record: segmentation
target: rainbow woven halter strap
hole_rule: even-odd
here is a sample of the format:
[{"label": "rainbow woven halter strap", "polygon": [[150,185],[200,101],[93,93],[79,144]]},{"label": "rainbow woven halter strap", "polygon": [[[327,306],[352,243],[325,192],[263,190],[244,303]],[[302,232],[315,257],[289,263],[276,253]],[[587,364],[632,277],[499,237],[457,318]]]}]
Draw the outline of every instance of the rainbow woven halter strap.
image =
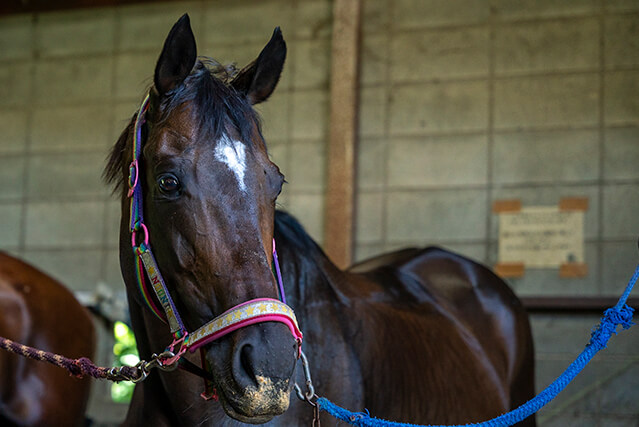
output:
[{"label": "rainbow woven halter strap", "polygon": [[[274,241],[273,242],[273,260],[281,301],[269,298],[258,298],[240,304],[223,313],[190,334],[186,329],[180,317],[149,245],[149,233],[144,223],[142,190],[139,181],[139,162],[142,146],[142,127],[149,104],[149,95],[147,95],[140,108],[136,119],[133,140],[133,158],[129,168],[129,190],[127,195],[130,200],[130,226],[132,247],[136,260],[136,274],[138,286],[148,308],[160,319],[168,323],[175,340],[166,348],[172,352],[177,348],[178,352],[164,362],[167,366],[177,362],[187,350],[191,352],[240,328],[262,322],[279,322],[286,325],[298,343],[298,352],[301,351],[302,334],[293,311],[285,302],[284,291]],[[162,310],[157,307],[150,292],[146,277],[148,278],[157,300],[161,304]],[[142,233],[141,239],[137,234]]]}]

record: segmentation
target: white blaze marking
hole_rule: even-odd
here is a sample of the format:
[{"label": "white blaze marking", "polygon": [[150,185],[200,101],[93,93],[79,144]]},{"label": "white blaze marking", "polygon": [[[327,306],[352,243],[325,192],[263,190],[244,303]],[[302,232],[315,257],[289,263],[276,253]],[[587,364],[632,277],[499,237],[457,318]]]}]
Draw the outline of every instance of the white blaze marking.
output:
[{"label": "white blaze marking", "polygon": [[215,149],[215,158],[228,166],[235,175],[242,191],[246,191],[246,186],[244,181],[244,177],[246,168],[246,163],[245,146],[241,141],[231,140],[227,135],[223,135],[219,141]]}]

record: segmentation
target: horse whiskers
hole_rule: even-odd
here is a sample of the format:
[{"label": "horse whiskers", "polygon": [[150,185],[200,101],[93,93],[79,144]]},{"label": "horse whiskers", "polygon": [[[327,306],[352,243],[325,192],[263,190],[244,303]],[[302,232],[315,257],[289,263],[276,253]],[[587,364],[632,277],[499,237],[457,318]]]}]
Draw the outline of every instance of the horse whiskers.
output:
[{"label": "horse whiskers", "polygon": [[[209,422],[213,420],[216,415],[216,410],[210,409],[204,413],[200,421],[195,425],[202,426]],[[234,421],[227,417],[226,416],[221,424],[218,416],[214,425],[217,427],[229,427],[233,425]]]},{"label": "horse whiskers", "polygon": [[182,411],[184,415],[185,414],[194,406],[194,403],[192,403]]},{"label": "horse whiskers", "polygon": [[201,420],[198,424],[198,426],[202,426],[203,425],[207,422],[212,419],[212,414],[208,414],[206,417]]}]

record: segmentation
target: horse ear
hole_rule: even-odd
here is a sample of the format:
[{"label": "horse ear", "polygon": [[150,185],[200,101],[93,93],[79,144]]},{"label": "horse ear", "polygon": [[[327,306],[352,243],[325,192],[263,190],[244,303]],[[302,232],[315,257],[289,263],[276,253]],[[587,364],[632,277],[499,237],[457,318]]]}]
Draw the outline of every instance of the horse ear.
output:
[{"label": "horse ear", "polygon": [[156,66],[154,78],[155,86],[161,96],[182,84],[195,65],[197,54],[195,39],[190,24],[190,20],[188,14],[184,14],[174,25],[168,35]]},{"label": "horse ear", "polygon": [[245,95],[252,104],[257,104],[267,99],[271,94],[275,88],[279,80],[283,67],[286,56],[286,44],[283,38],[281,30],[278,26],[274,31],[270,40],[259,55],[257,59],[240,71],[231,83],[234,88]]}]

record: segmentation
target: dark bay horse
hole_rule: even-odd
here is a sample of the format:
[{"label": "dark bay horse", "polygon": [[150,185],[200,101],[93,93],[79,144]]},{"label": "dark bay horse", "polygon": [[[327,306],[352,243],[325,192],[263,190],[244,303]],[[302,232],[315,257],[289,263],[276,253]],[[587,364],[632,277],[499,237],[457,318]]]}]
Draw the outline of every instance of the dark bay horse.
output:
[{"label": "dark bay horse", "polygon": [[[34,347],[73,358],[92,357],[95,349],[95,333],[92,319],[89,313],[62,284],[31,266],[0,251],[0,336]],[[56,366],[25,358],[15,354],[0,350],[0,426],[82,426],[91,383],[89,378],[79,379],[70,376],[68,372]]]},{"label": "dark bay horse", "polygon": [[[178,338],[151,308],[163,306],[168,320],[178,311],[185,330],[193,331],[227,310],[257,298],[278,299],[278,285],[274,273],[273,238],[279,251],[287,304],[294,309],[304,336],[303,349],[309,360],[317,394],[355,411],[367,408],[376,416],[411,423],[465,423],[490,419],[533,397],[533,348],[527,314],[508,286],[484,266],[439,248],[411,249],[383,255],[341,272],[291,216],[275,210],[275,202],[285,178],[270,160],[253,105],[268,99],[277,84],[285,60],[286,46],[278,28],[257,59],[239,72],[197,58],[194,38],[186,14],[176,23],[167,38],[155,69],[154,84],[147,99],[113,148],[104,176],[121,191],[122,211],[120,255],[122,272],[127,288],[132,321],[141,357],[146,360]],[[219,397],[219,402],[201,400],[202,380],[184,371],[154,372],[136,386],[125,425],[177,426],[182,425],[238,426],[247,423],[266,423],[273,426],[311,425],[314,413],[308,404],[290,397],[293,381],[304,385],[304,375],[297,365],[298,343],[284,323],[263,322],[240,328],[199,348]],[[144,277],[159,287],[158,268],[167,290],[144,298]],[[157,264],[150,269],[137,259],[152,246]],[[197,354],[184,353],[186,361],[198,362]],[[322,413],[322,423],[335,426],[336,422]],[[533,427],[534,417],[520,424]]]}]

